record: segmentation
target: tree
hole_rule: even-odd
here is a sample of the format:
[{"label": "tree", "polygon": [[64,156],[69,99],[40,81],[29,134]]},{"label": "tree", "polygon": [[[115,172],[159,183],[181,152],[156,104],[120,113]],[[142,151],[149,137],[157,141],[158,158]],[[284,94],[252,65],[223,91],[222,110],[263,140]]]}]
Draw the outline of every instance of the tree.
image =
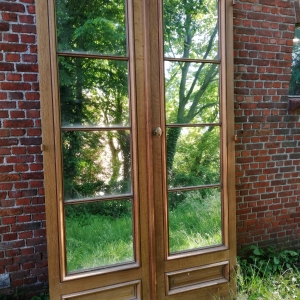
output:
[{"label": "tree", "polygon": [[[172,0],[166,0],[164,3],[165,57],[179,58],[177,63],[165,61],[166,87],[166,103],[167,123],[171,124],[210,123],[218,123],[219,117],[219,68],[217,63],[200,62],[195,64],[187,59],[218,60],[218,1]],[[214,183],[219,176],[220,168],[218,164],[220,163],[219,152],[220,147],[219,132],[212,127],[192,133],[188,140],[193,140],[193,143],[179,141],[182,130],[182,126],[168,128],[167,135],[167,167],[169,175],[169,185],[182,186],[193,185],[196,178],[202,178],[202,182],[195,181],[204,184]],[[179,162],[183,161],[184,153],[190,155],[193,148],[197,149],[198,154],[189,156],[190,167],[183,172],[182,164],[174,161],[177,154]],[[207,143],[207,136],[210,136],[212,143]],[[207,172],[212,175],[207,177]]]},{"label": "tree", "polygon": [[[217,63],[203,61],[218,59],[218,1],[206,0],[164,0],[164,23],[165,57],[182,59],[177,62],[165,62],[166,88],[166,105],[167,123],[171,124],[210,123],[219,123],[219,67]],[[129,125],[128,74],[127,62],[110,59],[83,58],[59,55],[59,67],[61,118],[63,126],[114,126],[118,124]],[[129,132],[125,130],[98,130],[93,131],[65,130],[62,134],[65,195],[68,199],[79,197],[88,197],[96,195],[104,195],[130,191],[130,139]],[[121,0],[56,0],[58,51],[78,52],[125,56],[126,51],[125,3]],[[167,128],[167,163],[170,186],[216,183],[219,177],[219,162],[220,132],[213,126],[207,126],[200,129],[183,130],[182,126]],[[188,59],[201,59],[201,62],[193,62]]]},{"label": "tree", "polygon": [[[83,126],[82,131],[65,130],[62,135],[63,146],[64,190],[67,199],[113,194],[121,192],[129,192],[131,188],[130,169],[130,138],[128,130],[105,130],[85,131],[84,126],[104,126],[129,125],[129,107],[127,62],[115,60],[82,58],[69,56],[59,56],[59,69],[61,116],[62,126]],[[117,0],[112,1],[92,0],[79,1],[69,0],[57,0],[57,17],[58,51],[96,53],[110,55],[126,55],[125,2]]]}]

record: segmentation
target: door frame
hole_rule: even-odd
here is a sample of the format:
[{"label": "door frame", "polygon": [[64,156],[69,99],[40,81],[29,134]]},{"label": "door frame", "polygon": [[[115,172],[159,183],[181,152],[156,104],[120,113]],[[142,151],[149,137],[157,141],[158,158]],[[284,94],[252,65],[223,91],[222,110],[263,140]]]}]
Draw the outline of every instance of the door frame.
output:
[{"label": "door frame", "polygon": [[[159,179],[154,175],[159,164],[164,161],[162,149],[166,146],[152,135],[153,128],[161,126],[164,121],[162,116],[154,111],[162,104],[163,82],[163,59],[161,38],[162,23],[156,21],[162,13],[157,0],[151,0],[135,1],[134,10],[128,13],[133,17],[132,25],[128,28],[133,31],[134,41],[140,40],[144,47],[134,49],[136,61],[135,74],[140,78],[135,90],[137,99],[145,99],[136,103],[137,141],[137,147],[141,150],[138,155],[139,162],[138,167],[140,205],[140,244],[149,251],[140,251],[141,259],[141,264],[137,264],[133,276],[129,270],[120,270],[116,272],[111,272],[101,283],[101,287],[98,286],[99,280],[97,275],[101,275],[102,271],[96,270],[85,276],[80,275],[66,276],[62,274],[63,263],[60,259],[61,245],[59,236],[63,236],[61,225],[61,215],[58,214],[59,206],[56,184],[57,171],[56,166],[53,162],[57,161],[55,138],[56,125],[53,120],[54,110],[52,99],[56,97],[57,84],[53,78],[53,74],[57,68],[55,61],[53,50],[55,46],[53,40],[54,20],[53,15],[49,14],[49,4],[53,0],[38,0],[36,4],[41,104],[41,110],[43,141],[42,149],[44,158],[47,235],[48,263],[50,291],[52,299],[77,299],[80,295],[80,290],[88,290],[94,293],[101,292],[113,282],[112,289],[126,286],[135,287],[137,299],[161,299],[161,294],[169,294],[165,286],[168,276],[177,273],[171,269],[162,269],[163,262],[167,259],[164,251],[162,262],[161,243],[164,239],[164,219],[155,217],[155,211],[167,211],[157,199],[162,199],[163,192],[162,188],[157,188]],[[221,36],[223,63],[223,69],[226,75],[222,83],[222,93],[227,96],[223,112],[223,118],[226,122],[226,137],[223,141],[223,145],[227,150],[226,159],[222,161],[226,166],[226,179],[223,183],[226,187],[227,193],[224,218],[225,241],[224,246],[196,251],[201,255],[198,259],[198,267],[205,266],[212,252],[214,252],[211,266],[220,261],[229,261],[228,278],[233,290],[235,285],[232,276],[236,262],[236,222],[234,161],[234,139],[233,44],[233,23],[232,0],[220,0],[223,4],[224,11],[220,12],[223,16],[220,27],[224,32]],[[183,258],[172,258],[174,263],[179,263],[184,269],[188,270],[195,253]],[[222,290],[229,287],[227,282],[220,285]],[[203,295],[216,289],[208,287]],[[128,283],[120,285],[116,282],[123,282],[125,277]],[[158,59],[156,54],[160,54],[158,63],[152,63]],[[156,260],[157,255],[161,256],[160,260]],[[177,295],[175,299],[184,299]],[[198,295],[205,291],[200,289]],[[154,157],[153,153],[161,153]],[[156,89],[158,81],[160,88]],[[182,263],[184,258],[188,263]],[[173,299],[170,293],[168,298]]]},{"label": "door frame", "polygon": [[[165,141],[156,137],[152,138],[152,153],[157,153],[153,159],[153,174],[158,172],[163,174],[163,180],[158,176],[153,176],[154,191],[153,195],[155,211],[164,217],[155,217],[154,223],[156,234],[156,250],[155,254],[156,260],[157,283],[155,289],[157,299],[180,299],[185,300],[188,295],[188,299],[194,299],[191,293],[181,296],[179,293],[191,291],[200,287],[206,289],[199,289],[196,297],[204,297],[204,299],[215,292],[214,284],[219,283],[218,287],[220,295],[226,294],[229,284],[233,294],[235,291],[235,285],[234,278],[236,262],[236,223],[235,178],[235,156],[234,113],[234,73],[233,50],[233,5],[232,0],[220,0],[220,22],[219,27],[221,66],[222,73],[220,85],[222,119],[223,136],[221,149],[226,153],[222,157],[223,178],[222,183],[224,191],[223,197],[223,224],[224,244],[220,246],[205,248],[176,255],[168,256],[168,250],[161,245],[167,244],[167,213],[166,192],[167,173],[165,168],[166,160],[164,154],[167,150]],[[162,8],[157,0],[149,0],[149,10],[147,10],[149,22],[148,35],[149,55],[146,61],[149,70],[147,77],[150,83],[147,92],[151,107],[151,113],[152,128],[159,127],[163,128],[166,122],[165,117],[160,113],[164,111],[164,70]],[[211,283],[203,281],[189,288],[184,287],[177,290],[178,294],[167,288],[171,275],[185,273],[176,270],[178,265],[187,273],[195,268],[193,263],[196,259],[200,268],[213,268],[220,262],[224,262],[224,278]],[[157,55],[160,60],[157,62]]]}]

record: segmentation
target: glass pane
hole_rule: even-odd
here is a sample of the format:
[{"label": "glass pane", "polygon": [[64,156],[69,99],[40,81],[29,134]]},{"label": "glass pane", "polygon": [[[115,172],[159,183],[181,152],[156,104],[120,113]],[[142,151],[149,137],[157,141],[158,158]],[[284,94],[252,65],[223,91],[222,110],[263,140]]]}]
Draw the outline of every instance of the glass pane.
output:
[{"label": "glass pane", "polygon": [[70,126],[74,125],[78,126],[125,125],[129,125],[129,106],[128,83],[128,73],[127,62],[119,61],[92,59],[86,59],[70,57],[59,57],[59,77],[60,91],[61,113],[61,121],[63,126]]},{"label": "glass pane", "polygon": [[118,195],[126,193],[131,193],[131,166],[130,143],[130,132],[125,130],[118,131],[101,131],[97,132],[90,131],[86,132],[78,131],[72,131],[62,132],[63,158],[64,198],[67,200],[79,198],[94,197],[113,195]]},{"label": "glass pane", "polygon": [[91,53],[97,53],[109,55],[126,55],[126,42],[125,5],[124,0],[116,0],[112,1],[102,0],[91,0],[87,1],[77,0],[56,0],[57,37],[58,45],[58,51],[81,51]]},{"label": "glass pane", "polygon": [[130,200],[117,200],[113,201],[99,202],[73,205],[69,205],[65,207],[66,234],[66,245],[67,267],[68,272],[78,271],[86,269],[101,267],[128,262],[134,261],[133,233],[132,214],[132,204]]},{"label": "glass pane", "polygon": [[204,189],[202,190],[180,192],[170,192],[168,195],[169,206],[168,210],[169,224],[169,249],[170,253],[190,250],[205,247],[218,245],[222,243],[222,221],[221,194],[218,189]]},{"label": "glass pane", "polygon": [[204,127],[175,127],[167,129],[167,157],[168,179],[168,184],[169,188],[195,186],[220,183],[220,130],[218,126],[206,126]]},{"label": "glass pane", "polygon": [[172,0],[164,0],[164,49],[165,57],[208,59],[218,59],[218,0],[192,0],[188,1]]},{"label": "glass pane", "polygon": [[290,84],[289,95],[297,96],[300,95],[300,27],[298,24],[295,29],[295,34],[293,42],[293,43],[292,66]]},{"label": "glass pane", "polygon": [[166,119],[167,123],[212,123],[219,122],[219,64],[201,63],[179,62],[169,62],[165,61],[165,81]]}]

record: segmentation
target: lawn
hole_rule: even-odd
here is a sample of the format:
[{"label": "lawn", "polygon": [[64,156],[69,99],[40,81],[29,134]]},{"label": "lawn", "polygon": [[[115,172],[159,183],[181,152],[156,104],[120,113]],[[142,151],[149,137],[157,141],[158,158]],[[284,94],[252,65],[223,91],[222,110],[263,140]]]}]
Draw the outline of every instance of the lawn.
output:
[{"label": "lawn", "polygon": [[[69,207],[66,219],[66,240],[67,268],[69,272],[129,262],[134,261],[133,230],[133,225],[131,219],[131,203],[126,202],[126,207],[119,214],[117,209],[111,206],[113,202],[112,200],[110,204],[110,211],[115,212],[110,216],[106,207],[95,207],[95,204],[84,204],[77,207]],[[189,193],[189,196],[184,198],[175,208],[169,211],[169,236],[170,252],[177,252],[215,245],[222,243],[221,226],[221,216],[220,195],[218,191],[209,196],[201,197],[199,192],[197,193]]]}]

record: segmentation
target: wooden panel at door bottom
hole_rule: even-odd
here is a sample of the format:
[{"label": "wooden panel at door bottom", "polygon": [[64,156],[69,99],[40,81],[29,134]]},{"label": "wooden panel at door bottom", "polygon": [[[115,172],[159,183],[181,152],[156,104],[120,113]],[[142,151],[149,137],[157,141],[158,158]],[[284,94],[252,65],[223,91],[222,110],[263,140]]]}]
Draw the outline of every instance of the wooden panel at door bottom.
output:
[{"label": "wooden panel at door bottom", "polygon": [[75,293],[62,296],[63,300],[100,300],[128,300],[141,299],[141,282],[139,279],[138,281],[128,282],[121,284],[116,285],[102,288],[89,290],[82,292]]},{"label": "wooden panel at door bottom", "polygon": [[166,291],[167,295],[170,295],[209,286],[221,283],[225,283],[228,282],[228,268],[229,266],[228,261],[226,261],[196,268],[186,269],[175,272],[165,273]]}]

